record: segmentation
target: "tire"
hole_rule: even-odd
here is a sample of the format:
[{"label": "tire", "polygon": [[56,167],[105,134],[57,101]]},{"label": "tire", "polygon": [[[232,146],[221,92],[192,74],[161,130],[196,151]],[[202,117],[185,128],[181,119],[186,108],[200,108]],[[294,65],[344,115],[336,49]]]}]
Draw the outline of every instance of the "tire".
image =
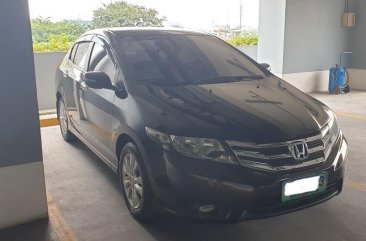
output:
[{"label": "tire", "polygon": [[58,103],[58,114],[60,126],[60,130],[63,138],[66,142],[71,142],[76,140],[77,139],[75,135],[69,131],[69,121],[66,108],[63,100],[61,98]]},{"label": "tire", "polygon": [[136,219],[140,221],[146,221],[151,219],[155,217],[155,212],[152,206],[153,197],[153,193],[151,187],[141,156],[137,148],[133,143],[129,142],[124,147],[122,150],[119,161],[119,178],[122,191],[126,204],[132,216]]}]

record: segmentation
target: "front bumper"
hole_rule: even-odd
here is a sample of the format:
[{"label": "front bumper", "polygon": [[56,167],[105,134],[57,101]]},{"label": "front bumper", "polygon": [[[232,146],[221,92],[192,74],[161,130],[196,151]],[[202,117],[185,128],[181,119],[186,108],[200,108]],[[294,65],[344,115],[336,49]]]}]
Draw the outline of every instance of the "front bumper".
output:
[{"label": "front bumper", "polygon": [[[216,221],[236,222],[244,220],[254,219],[280,215],[315,205],[325,201],[339,194],[342,189],[346,162],[347,148],[347,143],[341,132],[327,160],[321,164],[306,168],[280,172],[273,172],[256,170],[246,167],[217,163],[211,161],[188,158],[174,153],[165,151],[157,146],[146,142],[147,152],[151,166],[150,178],[155,197],[154,205],[160,210],[173,214]],[[302,197],[292,201],[281,202],[282,186],[284,181],[299,179],[305,177],[327,173],[327,190],[321,193]],[[208,205],[215,206],[214,210],[207,212],[203,212],[198,208]]]}]

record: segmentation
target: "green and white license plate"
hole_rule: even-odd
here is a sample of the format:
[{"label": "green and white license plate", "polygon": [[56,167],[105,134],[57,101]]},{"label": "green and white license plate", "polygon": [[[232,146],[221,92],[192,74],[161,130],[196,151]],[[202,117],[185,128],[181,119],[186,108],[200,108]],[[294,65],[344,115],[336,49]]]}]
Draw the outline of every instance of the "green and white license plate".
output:
[{"label": "green and white license plate", "polygon": [[325,174],[315,176],[307,177],[300,179],[288,181],[284,181],[282,185],[282,202],[284,202],[300,198],[306,196],[308,196],[320,193],[326,191],[327,183],[327,175]]}]

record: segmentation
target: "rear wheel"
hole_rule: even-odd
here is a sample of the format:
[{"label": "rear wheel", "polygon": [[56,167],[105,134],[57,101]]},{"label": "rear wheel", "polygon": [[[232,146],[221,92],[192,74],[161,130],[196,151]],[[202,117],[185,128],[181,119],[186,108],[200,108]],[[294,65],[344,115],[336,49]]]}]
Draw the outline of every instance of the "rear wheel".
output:
[{"label": "rear wheel", "polygon": [[59,116],[59,120],[61,133],[65,141],[70,142],[76,140],[76,138],[74,134],[69,131],[69,122],[65,105],[62,99],[59,102],[58,106]]},{"label": "rear wheel", "polygon": [[120,159],[119,170],[120,182],[125,201],[128,208],[133,217],[139,220],[146,220],[150,219],[154,217],[154,211],[152,207],[152,201],[153,197],[151,188],[146,172],[145,168],[140,155],[138,151],[136,146],[132,143],[127,143],[124,147],[121,153]]}]

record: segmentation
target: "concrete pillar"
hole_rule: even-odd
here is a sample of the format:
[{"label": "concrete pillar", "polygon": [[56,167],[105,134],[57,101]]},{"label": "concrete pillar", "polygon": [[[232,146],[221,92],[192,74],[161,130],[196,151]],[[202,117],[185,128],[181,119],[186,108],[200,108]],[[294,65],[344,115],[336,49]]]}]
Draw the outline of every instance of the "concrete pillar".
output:
[{"label": "concrete pillar", "polygon": [[362,90],[366,91],[366,50],[365,46],[366,40],[366,0],[357,0],[354,4],[354,8],[353,8],[356,13],[356,25],[353,30],[352,41],[352,50],[354,53],[352,64],[352,68],[350,72],[351,78],[351,87],[354,89]]},{"label": "concrete pillar", "polygon": [[1,0],[0,6],[0,112],[0,228],[3,228],[47,217],[47,207],[44,176],[40,133],[33,57],[28,5],[27,0]]},{"label": "concrete pillar", "polygon": [[259,37],[257,57],[259,63],[267,63],[271,65],[271,69],[273,73],[278,74],[282,74],[283,70],[284,47],[285,27],[286,4],[286,0],[260,0],[259,25],[258,33]]}]

